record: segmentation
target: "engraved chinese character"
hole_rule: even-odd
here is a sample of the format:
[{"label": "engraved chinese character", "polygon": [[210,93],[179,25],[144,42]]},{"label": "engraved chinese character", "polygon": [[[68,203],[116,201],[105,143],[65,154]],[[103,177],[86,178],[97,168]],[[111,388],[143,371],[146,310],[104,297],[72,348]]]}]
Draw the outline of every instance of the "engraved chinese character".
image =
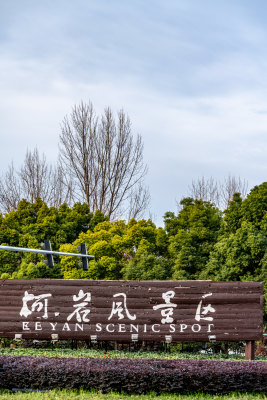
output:
[{"label": "engraved chinese character", "polygon": [[173,291],[168,291],[162,294],[163,301],[164,300],[165,300],[165,304],[162,304],[154,306],[153,307],[154,310],[162,309],[161,311],[161,315],[163,318],[161,319],[161,323],[163,324],[168,323],[172,323],[174,319],[172,318],[173,312],[173,308],[177,307],[177,304],[171,303],[171,299],[175,296],[175,292]]},{"label": "engraved chinese character", "polygon": [[[207,306],[202,305],[202,300],[203,302],[202,298],[199,303],[196,311],[195,320],[197,321],[204,320],[209,321],[213,321],[213,317],[209,316],[205,316],[210,312],[215,313],[215,309],[210,305],[212,304],[205,305]],[[203,299],[207,297],[212,296],[212,293],[209,293],[202,296]]]},{"label": "engraved chinese character", "polygon": [[126,302],[126,294],[124,293],[118,293],[112,296],[115,298],[119,297],[123,297],[121,301],[113,301],[112,308],[112,310],[108,319],[109,321],[114,315],[118,314],[118,319],[120,320],[124,318],[125,318],[124,313],[124,311],[126,315],[130,320],[134,320],[136,319],[136,315],[131,315],[129,311],[128,310]]},{"label": "engraved chinese character", "polygon": [[[20,312],[20,316],[28,317],[30,315],[34,312],[41,312],[43,309],[43,313],[42,317],[38,316],[37,318],[42,318],[47,319],[48,317],[47,309],[48,307],[48,298],[52,296],[50,293],[38,295],[36,296],[33,294],[27,292],[29,291],[25,291],[24,296],[22,300],[23,301],[23,305]],[[30,309],[28,303],[29,303],[30,303]]]},{"label": "engraved chinese character", "polygon": [[67,321],[69,321],[75,316],[77,321],[80,322],[89,322],[90,320],[87,316],[90,312],[90,310],[86,308],[88,304],[91,300],[91,295],[90,293],[86,293],[85,294],[83,290],[80,290],[77,296],[75,294],[72,299],[76,302],[83,300],[81,302],[72,306],[76,309],[67,317]]}]

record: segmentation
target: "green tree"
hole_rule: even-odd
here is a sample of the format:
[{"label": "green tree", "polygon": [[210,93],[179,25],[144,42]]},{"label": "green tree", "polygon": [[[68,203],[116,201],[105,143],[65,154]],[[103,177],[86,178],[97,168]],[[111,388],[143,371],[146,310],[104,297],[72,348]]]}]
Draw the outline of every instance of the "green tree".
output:
[{"label": "green tree", "polygon": [[[152,260],[156,262],[155,269],[159,270],[167,267],[167,263],[164,259],[164,254],[167,250],[167,242],[164,230],[155,226],[151,220],[142,220],[138,221],[131,219],[127,225],[124,221],[110,222],[106,221],[98,224],[93,231],[89,231],[85,233],[81,233],[70,249],[74,250],[81,242],[87,244],[88,253],[95,256],[94,260],[89,262],[89,270],[82,272],[82,268],[78,264],[78,260],[68,257],[62,257],[61,263],[63,278],[72,278],[83,275],[85,277],[93,279],[122,279],[128,276],[128,279],[137,279],[137,275],[130,274],[130,270],[132,266],[139,263],[139,278],[147,276],[156,277],[155,273],[148,274],[148,267],[145,258],[149,258],[150,267],[153,268],[152,264]],[[159,276],[166,277],[169,274],[160,272]],[[60,250],[66,251],[66,244]],[[127,267],[130,262],[130,268]]]},{"label": "green tree", "polygon": [[60,269],[57,267],[50,269],[47,265],[42,262],[36,262],[38,263],[30,262],[28,263],[27,261],[23,260],[19,267],[19,269],[12,274],[12,279],[30,279],[51,278],[59,278],[61,277],[60,273]]},{"label": "green tree", "polygon": [[225,222],[224,228],[212,253],[205,272],[203,272],[202,277],[211,278],[217,280],[254,280],[265,279],[262,269],[266,258],[267,238],[267,183],[264,183],[259,186],[254,187],[243,202],[237,193],[225,212],[224,222]]},{"label": "green tree", "polygon": [[122,270],[122,275],[123,279],[128,280],[163,280],[170,279],[171,270],[170,265],[170,261],[166,258],[162,256],[158,256],[154,254],[150,254],[146,251],[141,250],[137,252],[135,257],[127,262]]},{"label": "green tree", "polygon": [[267,240],[266,233],[258,229],[249,222],[243,222],[240,228],[235,233],[231,233],[228,235],[223,235],[217,243],[215,244],[214,249],[207,264],[207,268],[201,275],[201,279],[225,280],[223,281],[235,280],[239,281],[254,280],[260,280],[262,277],[262,261],[265,255],[267,246]]},{"label": "green tree", "polygon": [[267,210],[267,182],[265,182],[260,185],[253,188],[247,197],[243,202],[241,208],[242,219],[252,223],[255,227],[260,227],[262,221],[266,214]]},{"label": "green tree", "polygon": [[[76,203],[70,209],[66,204],[62,204],[59,208],[49,207],[41,199],[37,198],[33,204],[23,199],[18,205],[17,210],[4,215],[0,214],[0,243],[7,245],[32,248],[40,248],[40,244],[46,239],[50,239],[53,250],[57,251],[62,244],[72,242],[78,237],[81,232],[85,232],[93,228],[102,221],[106,221],[108,218],[98,211],[94,213],[90,213],[87,204]],[[42,261],[46,258],[42,255],[27,253],[15,253],[4,251],[0,251],[0,273],[7,273],[11,276],[14,272],[18,271],[21,261],[37,263]],[[59,257],[54,257],[56,265],[59,262]],[[51,276],[54,273],[50,270]]]},{"label": "green tree", "polygon": [[181,202],[182,208],[177,217],[173,216],[174,223],[168,217],[168,226],[173,228],[168,231],[176,234],[170,235],[169,239],[170,243],[169,247],[169,251],[174,263],[173,268],[173,279],[197,279],[202,271],[206,266],[210,254],[217,240],[221,226],[222,218],[221,212],[212,204],[206,201],[199,200],[195,200],[191,198],[184,198]]},{"label": "green tree", "polygon": [[241,281],[248,280],[261,281],[265,283],[265,318],[267,315],[267,292],[266,288],[267,278],[267,198],[267,184],[265,183],[253,188],[245,200],[241,201],[238,194],[235,195],[233,200],[225,212],[224,223],[224,228],[210,255],[206,270],[200,275],[201,279],[224,280],[236,280]]},{"label": "green tree", "polygon": [[231,233],[235,232],[237,229],[241,227],[242,217],[241,209],[242,203],[242,199],[240,193],[235,193],[232,200],[229,204],[227,209],[225,210],[224,215],[224,223],[225,231]]}]

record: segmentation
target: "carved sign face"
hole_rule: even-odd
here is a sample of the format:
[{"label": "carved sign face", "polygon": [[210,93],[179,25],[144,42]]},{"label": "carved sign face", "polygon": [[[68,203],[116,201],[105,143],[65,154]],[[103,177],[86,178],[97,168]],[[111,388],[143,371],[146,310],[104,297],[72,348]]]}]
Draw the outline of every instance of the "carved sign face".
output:
[{"label": "carved sign face", "polygon": [[14,337],[19,334],[23,338],[51,338],[56,336],[60,339],[89,339],[96,336],[98,340],[132,341],[135,334],[135,340],[169,341],[174,342],[191,341],[226,340],[256,340],[262,338],[263,284],[258,282],[222,282],[200,281],[103,281],[81,280],[0,280],[0,337]]}]

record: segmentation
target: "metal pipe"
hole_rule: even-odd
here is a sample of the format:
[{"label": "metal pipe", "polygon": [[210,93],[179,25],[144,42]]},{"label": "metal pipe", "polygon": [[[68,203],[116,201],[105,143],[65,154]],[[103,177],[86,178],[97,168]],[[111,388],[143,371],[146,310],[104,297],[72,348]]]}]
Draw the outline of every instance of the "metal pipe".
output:
[{"label": "metal pipe", "polygon": [[23,248],[19,247],[5,246],[0,245],[0,250],[15,251],[21,252],[40,253],[45,255],[49,254],[60,255],[70,256],[79,257],[85,257],[93,259],[94,257],[95,256],[77,253],[70,253],[53,251],[34,249]]}]

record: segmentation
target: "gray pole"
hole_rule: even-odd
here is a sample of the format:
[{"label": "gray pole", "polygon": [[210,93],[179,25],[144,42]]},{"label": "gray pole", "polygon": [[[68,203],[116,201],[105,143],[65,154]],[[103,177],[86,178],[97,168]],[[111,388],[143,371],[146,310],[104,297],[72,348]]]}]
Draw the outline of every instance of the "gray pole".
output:
[{"label": "gray pole", "polygon": [[14,251],[23,252],[38,253],[46,255],[49,254],[69,256],[80,257],[85,257],[93,259],[94,257],[95,256],[85,254],[73,253],[69,253],[53,251],[46,250],[32,249],[18,247],[8,246],[4,246],[0,245],[0,250]]}]

